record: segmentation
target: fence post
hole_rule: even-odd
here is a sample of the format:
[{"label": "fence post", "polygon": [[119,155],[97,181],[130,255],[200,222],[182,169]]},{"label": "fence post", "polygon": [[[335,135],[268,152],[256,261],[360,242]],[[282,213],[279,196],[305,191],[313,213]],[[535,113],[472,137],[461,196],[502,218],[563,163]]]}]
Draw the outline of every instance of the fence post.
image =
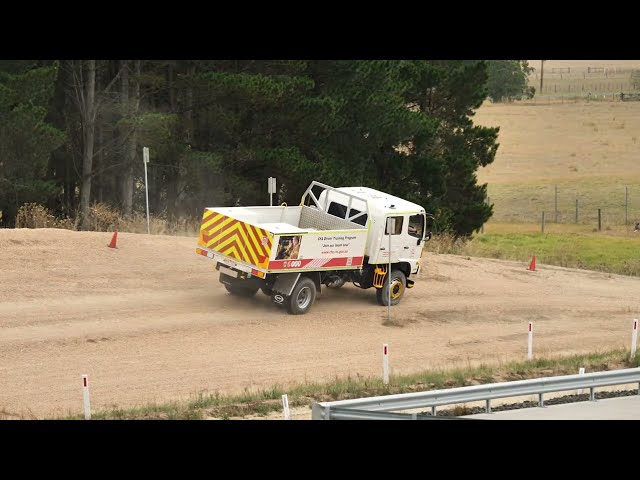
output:
[{"label": "fence post", "polygon": [[288,396],[287,394],[283,394],[282,397],[283,411],[283,415],[285,420],[290,420],[290,411],[289,407]]},{"label": "fence post", "polygon": [[625,225],[629,224],[628,223],[628,188],[629,187],[625,186]]},{"label": "fence post", "polygon": [[601,231],[601,209],[598,209],[598,231]]},{"label": "fence post", "polygon": [[577,225],[579,217],[578,212],[579,207],[578,206],[578,199],[576,199],[575,216],[575,222]]},{"label": "fence post", "polygon": [[637,347],[638,325],[638,319],[634,319],[632,323],[632,331],[631,352],[631,360],[633,360],[636,354]]},{"label": "fence post", "polygon": [[384,385],[388,385],[389,381],[389,359],[388,344],[383,344],[383,381]]},{"label": "fence post", "polygon": [[555,210],[555,223],[558,223],[558,206],[557,202],[558,198],[558,189],[556,184],[555,187],[555,202],[554,206]]},{"label": "fence post", "polygon": [[545,214],[543,210],[542,214],[541,231],[541,233],[544,233],[545,218]]},{"label": "fence post", "polygon": [[88,379],[88,375],[84,374],[82,375],[83,385],[83,403],[84,415],[86,420],[90,420],[91,418],[90,397],[89,392]]}]

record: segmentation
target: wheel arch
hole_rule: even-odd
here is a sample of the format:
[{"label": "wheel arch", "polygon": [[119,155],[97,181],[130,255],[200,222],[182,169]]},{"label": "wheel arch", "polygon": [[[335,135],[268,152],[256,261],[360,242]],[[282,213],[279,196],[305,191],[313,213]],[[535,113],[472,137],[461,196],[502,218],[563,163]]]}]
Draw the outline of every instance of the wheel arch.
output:
[{"label": "wheel arch", "polygon": [[314,283],[316,287],[316,295],[320,295],[321,293],[321,272],[306,272],[299,277],[301,278],[306,277],[311,279]]}]

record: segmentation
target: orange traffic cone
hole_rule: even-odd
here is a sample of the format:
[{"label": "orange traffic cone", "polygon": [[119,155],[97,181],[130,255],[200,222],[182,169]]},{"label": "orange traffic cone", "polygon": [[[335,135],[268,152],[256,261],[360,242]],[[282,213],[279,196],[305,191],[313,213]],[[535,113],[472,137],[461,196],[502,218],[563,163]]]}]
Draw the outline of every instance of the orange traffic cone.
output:
[{"label": "orange traffic cone", "polygon": [[532,258],[532,259],[528,268],[528,270],[533,271],[537,270],[536,269],[536,257],[535,254]]},{"label": "orange traffic cone", "polygon": [[118,231],[114,232],[111,242],[108,245],[109,248],[118,248],[116,247],[117,237],[117,232]]}]

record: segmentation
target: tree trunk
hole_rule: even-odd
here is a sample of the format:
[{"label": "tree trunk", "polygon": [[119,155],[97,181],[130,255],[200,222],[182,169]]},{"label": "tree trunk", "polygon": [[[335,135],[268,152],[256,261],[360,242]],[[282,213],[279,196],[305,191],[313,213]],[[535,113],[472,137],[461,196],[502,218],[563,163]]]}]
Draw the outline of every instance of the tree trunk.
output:
[{"label": "tree trunk", "polygon": [[86,98],[84,106],[83,119],[83,134],[84,138],[83,153],[82,181],[80,205],[81,221],[81,226],[82,230],[89,230],[89,212],[91,192],[92,168],[94,145],[95,113],[95,86],[96,60],[87,60]]},{"label": "tree trunk", "polygon": [[[125,132],[122,152],[124,163],[122,179],[122,195],[123,213],[126,218],[132,214],[133,190],[133,163],[131,159],[130,148],[130,140],[131,136],[130,132]],[[123,118],[129,117],[131,110],[129,95],[129,73],[127,61],[123,59],[122,66],[121,101]]]},{"label": "tree trunk", "polygon": [[[94,193],[97,188],[97,195],[94,194],[94,199],[97,199],[98,204],[103,202],[103,184],[102,182],[103,176],[100,172],[104,165],[103,146],[104,138],[102,124],[96,120],[95,128],[96,134],[96,143],[94,147],[95,153],[95,163],[93,166],[94,171],[96,171],[92,186],[93,186]],[[107,69],[105,68],[101,71],[102,75],[96,75],[96,90],[100,93],[100,89],[104,82],[104,74]]]},{"label": "tree trunk", "polygon": [[[104,140],[103,129],[100,123],[97,127],[97,134],[98,140],[97,144],[98,152],[96,160],[98,172],[100,172],[103,167],[104,169],[104,159],[103,148]],[[103,194],[104,190],[103,181],[103,174],[97,173],[96,180],[98,191],[97,199],[99,203],[103,203]]]},{"label": "tree trunk", "polygon": [[[137,149],[137,130],[133,127],[126,141],[125,156],[125,166],[123,184],[123,207],[125,216],[129,216],[132,214],[134,185],[134,168]],[[133,98],[129,98],[129,78],[127,72],[126,93],[127,116],[132,117],[138,114],[140,99],[140,83],[138,78],[134,82],[134,91]],[[135,60],[135,72],[138,77],[141,71],[141,60]],[[125,87],[123,78],[123,97]]]},{"label": "tree trunk", "polygon": [[[186,167],[184,164],[187,160],[183,157],[179,159],[177,172],[176,189],[176,196],[175,211],[177,216],[183,215],[182,207],[186,194],[185,192],[187,183],[186,178]],[[186,123],[186,139],[189,144],[192,141],[193,131],[193,117],[192,113],[193,103],[193,89],[190,83],[189,84],[186,91],[186,111],[185,115]],[[188,69],[188,75],[191,79],[195,73],[195,65],[190,65]]]},{"label": "tree trunk", "polygon": [[169,64],[167,68],[168,68],[168,77],[169,97],[170,103],[171,113],[175,113],[176,109],[176,102],[175,81],[174,64]]}]

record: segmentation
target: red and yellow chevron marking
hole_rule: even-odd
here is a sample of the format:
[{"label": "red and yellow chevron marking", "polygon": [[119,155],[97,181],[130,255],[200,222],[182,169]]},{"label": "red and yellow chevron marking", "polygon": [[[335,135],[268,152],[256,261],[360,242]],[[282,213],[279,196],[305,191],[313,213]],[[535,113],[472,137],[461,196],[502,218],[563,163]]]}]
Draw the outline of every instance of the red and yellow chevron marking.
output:
[{"label": "red and yellow chevron marking", "polygon": [[208,209],[203,214],[200,231],[199,244],[204,247],[246,263],[262,268],[267,268],[272,246],[272,235],[265,230]]}]

